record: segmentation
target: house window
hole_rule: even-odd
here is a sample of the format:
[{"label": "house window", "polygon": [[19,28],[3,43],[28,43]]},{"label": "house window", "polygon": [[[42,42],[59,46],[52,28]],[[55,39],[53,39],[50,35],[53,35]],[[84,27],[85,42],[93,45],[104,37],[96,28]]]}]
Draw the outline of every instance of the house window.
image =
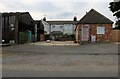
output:
[{"label": "house window", "polygon": [[97,27],[97,34],[105,34],[105,27]]},{"label": "house window", "polygon": [[65,29],[67,29],[67,26],[65,26]]},{"label": "house window", "polygon": [[52,26],[53,30],[55,27],[56,26]]},{"label": "house window", "polygon": [[64,26],[60,26],[61,30],[63,27]]},{"label": "house window", "polygon": [[69,26],[65,26],[65,29],[69,29]]}]

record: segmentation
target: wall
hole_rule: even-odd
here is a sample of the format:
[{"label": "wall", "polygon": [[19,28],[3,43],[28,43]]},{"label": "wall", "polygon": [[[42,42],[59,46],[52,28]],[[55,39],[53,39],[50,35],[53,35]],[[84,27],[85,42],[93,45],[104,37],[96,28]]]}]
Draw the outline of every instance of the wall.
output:
[{"label": "wall", "polygon": [[74,34],[74,30],[75,26],[72,24],[52,24],[51,27],[51,32],[54,31],[60,31],[64,33],[62,34]]},{"label": "wall", "polygon": [[55,24],[51,25],[51,32],[55,31],[59,31],[64,32],[64,25],[60,24],[61,25],[53,25]]},{"label": "wall", "polygon": [[76,29],[75,30],[75,41],[78,43],[80,43],[80,38],[81,34],[80,25],[77,25]]},{"label": "wall", "polygon": [[[111,42],[112,40],[112,24],[92,24],[90,25],[91,29],[90,34],[93,35],[97,36],[96,37],[96,41],[99,42]],[[101,35],[103,34],[97,34],[97,27],[99,26],[104,26],[105,28],[105,34]]]},{"label": "wall", "polygon": [[12,16],[2,16],[2,37],[5,41],[5,43],[9,43],[11,41],[9,40],[14,40],[15,42],[15,16],[14,15]]},{"label": "wall", "polygon": [[40,41],[44,41],[45,39],[45,38],[44,34],[40,34]]},{"label": "wall", "polygon": [[64,24],[64,34],[74,34],[74,27],[76,27],[72,24]]},{"label": "wall", "polygon": [[112,33],[112,38],[113,42],[120,42],[120,37],[119,33],[120,35],[120,30],[113,30]]},{"label": "wall", "polygon": [[[96,36],[96,42],[111,42],[112,40],[112,24],[78,24],[76,30],[76,40],[79,44],[80,40],[81,32],[80,31],[82,26],[88,25],[90,28],[90,36],[92,35]],[[99,26],[104,26],[105,28],[105,33],[106,34],[102,35],[97,34],[97,27]],[[92,38],[90,38],[90,39],[91,39]]]},{"label": "wall", "polygon": [[49,34],[50,34],[50,27],[49,23],[48,23],[45,21],[41,20],[42,23],[44,27],[44,31],[48,32],[46,33]]}]

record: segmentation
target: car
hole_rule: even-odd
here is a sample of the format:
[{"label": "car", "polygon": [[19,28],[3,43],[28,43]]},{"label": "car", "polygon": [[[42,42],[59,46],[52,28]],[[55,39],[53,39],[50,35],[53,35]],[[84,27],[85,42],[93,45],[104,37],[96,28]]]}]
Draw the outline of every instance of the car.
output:
[{"label": "car", "polygon": [[15,44],[15,40],[8,40],[2,39],[2,46],[7,46],[14,45]]},{"label": "car", "polygon": [[46,43],[50,43],[52,41],[50,40],[46,40]]}]

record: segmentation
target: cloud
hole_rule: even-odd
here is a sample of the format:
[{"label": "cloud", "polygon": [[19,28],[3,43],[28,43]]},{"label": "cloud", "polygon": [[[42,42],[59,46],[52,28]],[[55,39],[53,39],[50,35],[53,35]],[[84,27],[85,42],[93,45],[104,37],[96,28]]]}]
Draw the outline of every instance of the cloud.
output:
[{"label": "cloud", "polygon": [[[43,18],[44,14],[45,13],[37,12],[30,12],[30,14],[33,18],[34,20],[41,20]],[[36,15],[37,16],[35,16],[35,15]],[[34,16],[34,17],[33,17],[33,16]]]},{"label": "cloud", "polygon": [[61,12],[55,15],[53,13],[53,16],[48,17],[51,19],[59,19],[57,18],[62,19],[69,19],[73,20],[71,19],[72,17],[70,16],[74,16],[74,13],[72,12]]},{"label": "cloud", "polygon": [[27,4],[31,3],[29,4],[36,2],[111,2],[115,0],[1,0],[1,2],[16,2],[29,3]]},{"label": "cloud", "polygon": [[3,12],[4,12],[4,9],[5,11],[8,7],[1,3],[0,4],[0,11]]},{"label": "cloud", "polygon": [[45,14],[48,20],[53,19],[63,19],[74,20],[72,19],[76,13],[79,20],[81,18],[85,15],[86,11],[88,11],[92,8],[96,9],[98,11],[109,18],[114,20],[114,17],[112,16],[112,12],[110,12],[108,7],[111,0],[9,0],[11,1],[5,0],[1,0],[0,7],[0,11],[3,12],[19,12],[17,11],[24,12],[30,12],[31,16],[32,14],[33,19],[38,20],[42,19],[44,16]]},{"label": "cloud", "polygon": [[1,4],[4,6],[0,6],[1,9],[3,9],[2,12],[18,12],[21,11],[19,12],[24,11],[29,11],[25,9],[25,6],[19,3],[15,2],[10,2],[12,3],[7,2],[4,2],[0,3]]}]

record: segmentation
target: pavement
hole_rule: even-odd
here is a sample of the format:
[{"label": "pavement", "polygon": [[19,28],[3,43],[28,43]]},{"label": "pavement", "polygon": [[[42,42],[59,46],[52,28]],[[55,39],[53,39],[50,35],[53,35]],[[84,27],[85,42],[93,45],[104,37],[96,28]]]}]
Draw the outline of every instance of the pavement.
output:
[{"label": "pavement", "polygon": [[11,46],[2,48],[2,76],[5,77],[117,77],[118,75],[118,44],[112,43],[96,43],[94,44],[92,43],[81,45],[40,45],[39,41],[38,43],[26,44]]},{"label": "pavement", "polygon": [[52,46],[50,45],[54,46],[53,45],[57,46],[55,45],[59,46],[63,46],[76,45],[80,45],[76,43],[73,42],[75,41],[61,41],[63,42],[59,41],[52,41],[48,42],[44,41],[42,42],[31,43],[29,44],[37,45],[41,45]]}]

